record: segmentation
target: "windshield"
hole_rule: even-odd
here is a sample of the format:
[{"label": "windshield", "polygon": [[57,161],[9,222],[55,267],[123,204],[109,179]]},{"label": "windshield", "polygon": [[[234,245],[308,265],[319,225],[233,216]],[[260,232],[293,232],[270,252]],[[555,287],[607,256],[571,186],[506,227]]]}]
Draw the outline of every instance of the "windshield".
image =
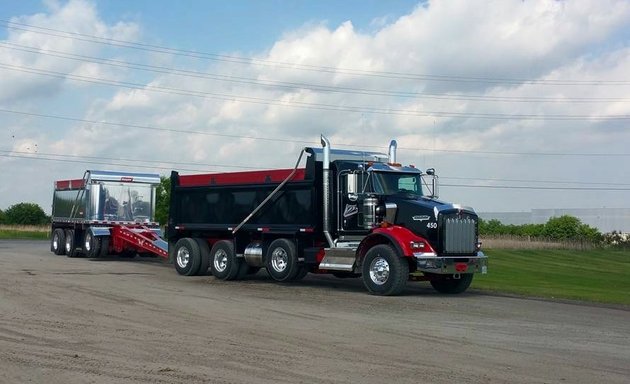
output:
[{"label": "windshield", "polygon": [[412,194],[422,196],[422,189],[420,179],[420,174],[413,173],[411,174],[407,173],[389,172],[373,172],[374,187],[374,191],[379,194],[389,195],[393,194],[402,193]]}]

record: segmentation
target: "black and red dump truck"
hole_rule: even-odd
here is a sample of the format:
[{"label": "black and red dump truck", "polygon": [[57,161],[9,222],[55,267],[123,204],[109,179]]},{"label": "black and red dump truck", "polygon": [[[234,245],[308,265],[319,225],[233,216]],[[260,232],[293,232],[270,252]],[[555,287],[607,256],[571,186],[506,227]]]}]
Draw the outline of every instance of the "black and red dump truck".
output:
[{"label": "black and red dump truck", "polygon": [[158,174],[150,174],[88,170],[81,179],[55,181],[52,206],[51,251],[57,255],[99,257],[115,254],[124,257],[132,257],[138,255],[168,257],[167,243],[162,237],[162,233],[158,223],[154,219],[156,199],[156,186],[161,182]]},{"label": "black and red dump truck", "polygon": [[[424,172],[412,166],[404,166],[396,162],[396,141],[391,141],[388,154],[332,149],[328,140],[321,136],[322,148],[303,148],[294,169],[228,173],[185,175],[171,173],[171,198],[167,234],[169,253],[178,273],[185,275],[205,274],[209,270],[218,279],[237,280],[264,267],[273,280],[288,283],[302,278],[308,273],[328,273],[338,277],[361,277],[366,288],[372,294],[395,295],[401,292],[409,280],[427,280],[440,293],[460,293],[468,288],[475,273],[487,273],[487,259],[480,249],[478,238],[478,217],[472,209],[437,200],[437,176],[431,168]],[[307,156],[305,168],[299,168],[303,155]]]}]

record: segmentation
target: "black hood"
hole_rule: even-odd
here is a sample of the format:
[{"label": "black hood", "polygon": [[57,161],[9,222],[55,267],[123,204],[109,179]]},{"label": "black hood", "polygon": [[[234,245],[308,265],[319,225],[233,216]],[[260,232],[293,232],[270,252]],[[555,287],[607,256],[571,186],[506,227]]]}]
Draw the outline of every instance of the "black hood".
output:
[{"label": "black hood", "polygon": [[440,252],[441,248],[440,243],[442,223],[446,217],[451,216],[463,217],[464,216],[473,219],[478,223],[478,218],[473,209],[438,200],[425,197],[406,194],[398,194],[385,197],[385,202],[397,204],[397,211],[394,224],[406,227],[416,234],[428,240],[436,251]]}]

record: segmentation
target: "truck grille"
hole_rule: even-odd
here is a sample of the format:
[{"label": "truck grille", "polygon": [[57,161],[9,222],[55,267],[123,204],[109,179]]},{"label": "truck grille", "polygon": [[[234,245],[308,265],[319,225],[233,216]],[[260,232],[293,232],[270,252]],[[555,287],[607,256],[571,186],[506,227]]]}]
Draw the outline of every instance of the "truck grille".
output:
[{"label": "truck grille", "polygon": [[470,217],[463,217],[449,216],[444,219],[444,247],[443,249],[444,253],[455,254],[470,254],[476,252],[476,220]]}]

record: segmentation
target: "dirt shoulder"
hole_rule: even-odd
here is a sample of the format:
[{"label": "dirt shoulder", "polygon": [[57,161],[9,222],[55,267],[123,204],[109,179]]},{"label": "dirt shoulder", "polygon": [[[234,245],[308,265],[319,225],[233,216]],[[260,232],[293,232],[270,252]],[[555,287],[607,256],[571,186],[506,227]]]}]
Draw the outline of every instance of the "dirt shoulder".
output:
[{"label": "dirt shoulder", "polygon": [[541,383],[545,382],[590,383],[596,382],[625,383],[630,375],[630,312],[611,308],[466,293],[457,297],[437,294],[425,285],[414,284],[401,297],[375,297],[366,294],[359,280],[309,275],[303,282],[287,285],[274,284],[263,271],[245,281],[223,282],[208,276],[187,278],[177,275],[173,268],[155,259],[71,259],[49,253],[47,241],[0,241],[0,382],[5,383],[205,383],[418,383]]}]

